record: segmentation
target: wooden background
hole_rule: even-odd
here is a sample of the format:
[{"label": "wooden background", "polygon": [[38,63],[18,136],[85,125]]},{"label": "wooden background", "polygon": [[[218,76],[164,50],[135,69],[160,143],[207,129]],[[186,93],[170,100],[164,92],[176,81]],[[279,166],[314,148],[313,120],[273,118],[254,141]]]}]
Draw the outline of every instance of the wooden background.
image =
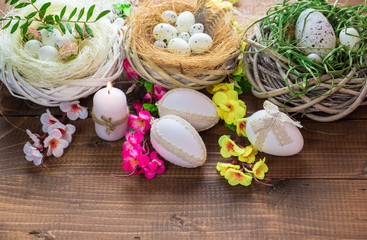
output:
[{"label": "wooden background", "polygon": [[[276,157],[264,154],[259,156],[266,156],[269,169],[266,180],[276,185],[272,188],[254,184],[249,187],[237,186],[232,188],[224,178],[219,176],[215,168],[217,161],[226,161],[220,157],[217,140],[222,134],[231,133],[221,124],[200,134],[207,146],[208,158],[204,166],[194,169],[186,169],[166,163],[167,172],[149,181],[143,177],[115,178],[110,175],[122,173],[121,164],[122,140],[109,143],[98,138],[94,131],[94,124],[91,118],[74,122],[77,130],[73,137],[73,142],[61,158],[47,158],[46,163],[50,170],[45,170],[26,161],[24,157],[23,146],[28,139],[26,133],[18,128],[41,133],[39,117],[46,109],[29,102],[13,98],[3,86],[0,92],[0,108],[6,117],[0,117],[0,239],[42,239],[46,240],[65,239],[253,239],[367,239],[367,107],[361,107],[344,119],[331,123],[318,123],[304,118],[300,119],[305,128],[301,130],[305,140],[305,146],[300,154],[290,157]],[[240,0],[238,6],[244,15],[243,20],[250,19],[261,14],[274,1],[264,0],[259,3],[249,0]],[[263,100],[257,99],[249,93],[242,97],[248,107],[248,116],[262,108]],[[91,98],[81,100],[82,104],[91,107]],[[314,133],[319,130],[335,134],[329,135]],[[117,85],[126,88],[130,84],[121,82]],[[59,110],[53,107],[50,112],[60,114]]]}]

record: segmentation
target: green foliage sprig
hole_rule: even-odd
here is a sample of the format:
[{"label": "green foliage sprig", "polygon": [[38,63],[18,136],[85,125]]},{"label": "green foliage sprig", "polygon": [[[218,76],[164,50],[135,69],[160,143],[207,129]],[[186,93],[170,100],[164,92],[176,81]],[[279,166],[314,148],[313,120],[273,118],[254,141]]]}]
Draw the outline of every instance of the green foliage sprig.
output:
[{"label": "green foliage sprig", "polygon": [[[110,10],[105,10],[99,13],[95,20],[90,21],[94,13],[95,5],[93,5],[87,9],[83,8],[79,9],[78,8],[74,8],[66,19],[64,17],[67,9],[67,5],[63,7],[59,14],[48,14],[47,11],[50,6],[51,6],[51,2],[47,2],[43,4],[40,8],[35,5],[37,0],[29,0],[25,2],[19,3],[20,0],[5,0],[5,4],[9,3],[9,5],[14,6],[15,9],[20,9],[24,8],[28,6],[33,6],[34,10],[26,16],[8,16],[0,19],[0,21],[8,21],[2,28],[2,30],[6,29],[10,27],[13,22],[10,32],[12,35],[17,29],[21,29],[22,36],[25,36],[30,25],[35,21],[41,23],[37,29],[38,30],[46,29],[48,31],[52,32],[55,26],[59,26],[60,30],[65,34],[67,30],[71,35],[73,31],[71,25],[74,24],[74,28],[82,39],[83,39],[89,36],[94,37],[92,30],[88,24],[96,22],[110,12]],[[77,20],[72,20],[73,16],[77,16]],[[81,19],[86,15],[85,21]],[[84,31],[82,26],[84,26],[85,31]]]}]

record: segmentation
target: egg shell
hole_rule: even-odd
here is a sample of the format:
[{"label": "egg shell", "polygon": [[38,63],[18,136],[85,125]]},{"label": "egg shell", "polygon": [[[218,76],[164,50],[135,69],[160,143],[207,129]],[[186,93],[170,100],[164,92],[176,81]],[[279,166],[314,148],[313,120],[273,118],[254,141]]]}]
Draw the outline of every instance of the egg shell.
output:
[{"label": "egg shell", "polygon": [[195,23],[197,24],[192,25],[190,29],[190,34],[191,36],[195,34],[196,33],[202,33],[204,32],[204,28],[203,24],[199,23]]},{"label": "egg shell", "polygon": [[175,38],[169,41],[167,48],[169,52],[176,54],[187,55],[191,53],[190,47],[188,43],[184,40],[180,38]]},{"label": "egg shell", "polygon": [[307,9],[302,12],[297,20],[296,25],[296,31],[295,35],[298,40],[298,46],[303,47],[313,47],[308,49],[301,49],[305,54],[309,54],[314,53],[318,54],[318,55],[323,58],[336,47],[336,37],[333,28],[328,20],[322,13],[318,12],[314,9]]},{"label": "egg shell", "polygon": [[189,44],[192,51],[192,52],[197,53],[202,53],[209,50],[211,48],[213,41],[211,37],[207,34],[203,33],[197,33],[193,35],[192,35],[189,40]]},{"label": "egg shell", "polygon": [[163,41],[167,43],[171,40],[171,39],[176,38],[180,35],[179,34],[176,28],[169,24],[165,23],[161,23],[157,25],[156,26],[153,30],[154,39]]},{"label": "egg shell", "polygon": [[191,27],[191,26],[195,24],[195,19],[194,15],[191,12],[187,11],[183,11],[177,18],[176,23],[176,27],[177,29],[180,33],[185,32],[189,32]]},{"label": "egg shell", "polygon": [[45,47],[47,45],[55,47],[57,46],[57,40],[60,38],[62,38],[62,35],[59,30],[55,29],[53,29],[53,32],[50,32],[44,29],[42,31],[41,29],[42,43]]},{"label": "egg shell", "polygon": [[311,59],[316,62],[320,62],[318,63],[322,62],[322,60],[320,56],[314,53],[312,53],[308,55],[307,58]]},{"label": "egg shell", "polygon": [[176,12],[169,10],[165,11],[164,11],[161,16],[162,16],[163,22],[170,23],[172,24],[176,22],[177,18],[177,16]]},{"label": "egg shell", "polygon": [[25,51],[27,51],[32,57],[36,58],[38,57],[38,53],[40,49],[42,46],[41,42],[37,40],[31,40],[27,42],[26,42],[24,46]]},{"label": "egg shell", "polygon": [[174,164],[182,167],[193,168],[198,167],[204,164],[207,156],[207,151],[204,143],[197,131],[185,120],[177,116],[171,115],[167,115],[158,119],[157,119],[152,122],[150,138],[153,148],[165,159]]},{"label": "egg shell", "polygon": [[167,48],[167,44],[163,41],[162,40],[158,40],[154,42],[154,45],[161,48]]},{"label": "egg shell", "polygon": [[[342,30],[339,35],[340,42],[343,44],[346,50],[351,50],[354,52],[358,51],[360,45],[356,43],[362,40],[358,37],[360,36],[358,32],[355,28],[348,28]],[[351,34],[351,35],[347,35],[347,34]],[[352,35],[356,35],[354,36],[350,36]]]},{"label": "egg shell", "polygon": [[[304,143],[303,137],[301,133],[297,127],[290,123],[284,123],[285,130],[292,139],[293,140],[291,143],[281,146],[276,138],[274,134],[276,134],[271,129],[268,133],[267,137],[266,137],[261,151],[271,155],[280,156],[289,156],[294,155],[298,153],[302,150]],[[251,126],[251,122],[267,114],[265,110],[260,110],[251,115],[247,122],[246,127],[246,131],[248,140],[254,145],[258,136],[260,133],[255,134]]]},{"label": "egg shell", "polygon": [[217,112],[217,108],[213,101],[204,94],[194,90],[185,88],[179,88],[168,91],[163,97],[157,104],[158,109],[160,117],[167,115],[175,115],[180,117],[184,119],[190,123],[198,132],[206,130],[212,127],[217,124],[219,120],[219,116]]},{"label": "egg shell", "polygon": [[47,46],[44,46],[39,49],[38,56],[39,60],[46,61],[56,61],[58,57],[58,50],[54,47],[49,45],[45,45]]},{"label": "egg shell", "polygon": [[190,38],[190,34],[186,32],[182,32],[179,36],[179,38],[181,38],[185,40],[187,43]]}]

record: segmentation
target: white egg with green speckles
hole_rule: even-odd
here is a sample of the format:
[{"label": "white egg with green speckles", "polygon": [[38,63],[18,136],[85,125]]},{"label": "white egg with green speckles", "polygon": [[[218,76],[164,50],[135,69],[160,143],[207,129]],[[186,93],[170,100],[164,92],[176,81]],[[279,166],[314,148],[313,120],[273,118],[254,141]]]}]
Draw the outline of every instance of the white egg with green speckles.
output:
[{"label": "white egg with green speckles", "polygon": [[187,43],[190,38],[190,34],[186,32],[182,32],[179,36],[179,38],[181,38],[185,40]]},{"label": "white egg with green speckles", "polygon": [[167,44],[163,41],[162,40],[158,40],[154,42],[154,45],[161,48],[167,48]]},{"label": "white egg with green speckles", "polygon": [[316,62],[320,62],[318,63],[322,62],[322,60],[320,56],[314,53],[310,54],[306,57]]},{"label": "white egg with green speckles", "polygon": [[27,42],[26,42],[24,46],[25,51],[29,53],[28,54],[35,58],[39,57],[38,56],[38,53],[40,49],[42,46],[41,42],[37,40],[31,40]]},{"label": "white egg with green speckles", "polygon": [[55,47],[57,46],[57,40],[62,37],[62,35],[59,30],[55,29],[53,29],[53,32],[48,31],[44,29],[42,30],[41,31],[42,43],[44,46],[47,45]]},{"label": "white egg with green speckles", "polygon": [[46,61],[56,61],[58,57],[58,50],[54,47],[49,45],[45,45],[47,46],[44,46],[39,49],[38,56],[39,60]]},{"label": "white egg with green speckles", "polygon": [[191,50],[189,44],[184,40],[180,38],[173,38],[168,44],[167,48],[171,53],[185,55],[190,54]]},{"label": "white egg with green speckles", "polygon": [[161,16],[162,16],[163,22],[170,23],[172,24],[176,22],[177,18],[177,16],[176,12],[169,10],[165,11],[164,11]]},{"label": "white egg with green speckles", "polygon": [[197,33],[193,35],[192,35],[189,40],[189,44],[192,51],[192,52],[197,53],[202,53],[207,51],[211,48],[213,41],[211,37],[207,34],[203,33]]},{"label": "white egg with green speckles", "polygon": [[163,23],[156,25],[156,26],[153,30],[154,39],[159,40],[166,42],[166,43],[170,41],[171,39],[176,38],[180,35],[179,34],[176,28],[169,24],[165,23]]},{"label": "white egg with green speckles", "polygon": [[204,28],[203,24],[199,23],[195,23],[197,24],[192,25],[190,29],[190,34],[191,36],[195,34],[196,33],[202,33],[204,32]]},{"label": "white egg with green speckles", "polygon": [[188,11],[184,11],[186,12],[182,12],[177,18],[176,23],[176,27],[177,29],[180,33],[185,32],[189,32],[191,27],[191,26],[195,24],[195,19],[194,15],[190,12]]},{"label": "white egg with green speckles", "polygon": [[[361,40],[359,36],[360,36],[358,32],[355,28],[348,28],[342,30],[339,35],[340,42],[343,44],[346,50],[352,50],[352,52],[357,52],[360,46],[361,45],[357,44],[360,40]],[[355,36],[352,36],[353,35]]]}]

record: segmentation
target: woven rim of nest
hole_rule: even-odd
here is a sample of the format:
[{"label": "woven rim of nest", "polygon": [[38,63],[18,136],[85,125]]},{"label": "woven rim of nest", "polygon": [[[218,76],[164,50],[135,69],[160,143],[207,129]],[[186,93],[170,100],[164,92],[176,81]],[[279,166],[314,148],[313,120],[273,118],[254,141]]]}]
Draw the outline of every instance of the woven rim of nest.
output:
[{"label": "woven rim of nest", "polygon": [[[317,79],[312,78],[307,80],[307,85],[313,85],[317,82],[321,82],[317,87],[305,94],[298,97],[293,96],[285,82],[289,59],[266,47],[260,43],[262,35],[259,30],[248,38],[245,52],[252,52],[244,54],[244,69],[249,81],[252,85],[252,91],[255,96],[261,98],[266,98],[278,106],[282,111],[292,113],[301,113],[311,119],[322,122],[331,122],[343,118],[355,110],[358,106],[367,104],[364,101],[367,95],[367,68],[359,69],[355,67],[344,77],[332,79],[331,75],[324,75]],[[290,88],[295,92],[298,87],[296,83],[297,76],[290,74],[288,77],[290,84]],[[357,74],[365,77],[353,78]],[[265,28],[266,32],[271,30]]]}]

